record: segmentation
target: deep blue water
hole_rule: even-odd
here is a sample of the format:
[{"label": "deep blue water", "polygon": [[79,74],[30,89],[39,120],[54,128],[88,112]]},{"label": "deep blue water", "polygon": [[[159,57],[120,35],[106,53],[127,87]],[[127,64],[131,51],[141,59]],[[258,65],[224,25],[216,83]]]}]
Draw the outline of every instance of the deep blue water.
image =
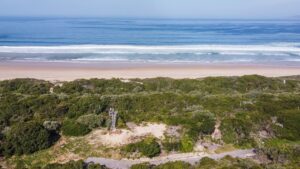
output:
[{"label": "deep blue water", "polygon": [[[60,60],[94,60],[155,61],[197,61],[201,62],[236,61],[250,62],[255,61],[300,61],[300,21],[292,20],[203,20],[149,19],[126,19],[92,18],[29,18],[7,17],[0,17],[0,60],[11,59],[37,59],[53,61]],[[17,47],[26,48],[23,46],[34,46],[38,49],[31,50],[30,48],[20,49]],[[56,48],[57,46],[69,48],[67,50]],[[157,47],[162,49],[157,51]],[[90,48],[86,47],[90,44]]]},{"label": "deep blue water", "polygon": [[7,45],[11,46],[22,45],[61,45],[84,44],[119,45],[172,45],[203,44],[260,44],[284,42],[300,42],[300,21],[260,21],[250,20],[246,21],[232,20],[183,20],[151,19],[116,19],[94,18],[11,18],[2,18],[0,20],[0,46]]}]

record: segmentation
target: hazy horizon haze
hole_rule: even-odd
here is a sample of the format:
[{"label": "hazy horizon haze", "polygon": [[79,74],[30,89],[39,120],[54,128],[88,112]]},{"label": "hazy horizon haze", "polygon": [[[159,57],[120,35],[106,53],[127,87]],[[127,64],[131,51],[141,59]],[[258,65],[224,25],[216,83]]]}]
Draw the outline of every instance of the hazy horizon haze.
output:
[{"label": "hazy horizon haze", "polygon": [[78,0],[45,0],[41,1],[37,0],[28,0],[24,1],[16,0],[0,0],[0,16],[9,16],[52,17],[110,17],[121,18],[125,17],[140,18],[177,18],[206,19],[289,19],[296,19],[300,18],[300,0],[254,0],[250,1],[234,0],[219,1],[217,0],[183,0],[154,0],[150,1],[130,0],[123,1],[117,0],[112,0],[108,1],[104,0],[90,0],[86,1]]}]

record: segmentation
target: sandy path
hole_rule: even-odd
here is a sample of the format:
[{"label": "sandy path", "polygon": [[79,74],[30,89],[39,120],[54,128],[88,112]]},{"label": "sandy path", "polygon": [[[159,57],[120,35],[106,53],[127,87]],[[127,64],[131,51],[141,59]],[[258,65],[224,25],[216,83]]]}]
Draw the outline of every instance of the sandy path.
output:
[{"label": "sandy path", "polygon": [[149,158],[145,158],[134,160],[126,159],[118,160],[102,158],[89,157],[89,158],[84,161],[88,163],[90,162],[97,163],[103,165],[105,165],[110,168],[115,169],[127,169],[131,167],[132,165],[141,163],[148,162],[155,165],[162,164],[167,162],[176,161],[183,161],[187,162],[191,164],[194,164],[204,157],[208,157],[216,160],[224,157],[227,155],[229,155],[233,157],[244,158],[251,157],[255,155],[254,151],[253,149],[250,149],[246,150],[236,150],[234,151],[217,154],[196,153],[190,153],[174,154],[163,157],[156,157],[151,159]]}]

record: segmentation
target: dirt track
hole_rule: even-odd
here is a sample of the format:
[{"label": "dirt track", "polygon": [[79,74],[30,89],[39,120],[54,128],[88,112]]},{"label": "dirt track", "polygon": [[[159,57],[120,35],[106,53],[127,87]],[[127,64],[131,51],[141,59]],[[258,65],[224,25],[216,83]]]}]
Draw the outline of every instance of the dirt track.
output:
[{"label": "dirt track", "polygon": [[102,158],[89,157],[89,158],[84,161],[88,163],[92,162],[103,165],[105,165],[110,168],[115,169],[127,169],[131,167],[132,165],[141,163],[146,162],[156,165],[161,164],[168,162],[175,161],[183,161],[187,162],[191,164],[194,164],[204,157],[208,157],[214,159],[219,159],[224,157],[227,155],[229,155],[233,157],[245,158],[254,156],[255,154],[253,149],[250,149],[246,150],[236,150],[234,151],[217,154],[196,153],[190,153],[174,154],[163,157],[156,157],[151,159],[149,158],[143,158],[134,160],[126,159],[118,160]]}]

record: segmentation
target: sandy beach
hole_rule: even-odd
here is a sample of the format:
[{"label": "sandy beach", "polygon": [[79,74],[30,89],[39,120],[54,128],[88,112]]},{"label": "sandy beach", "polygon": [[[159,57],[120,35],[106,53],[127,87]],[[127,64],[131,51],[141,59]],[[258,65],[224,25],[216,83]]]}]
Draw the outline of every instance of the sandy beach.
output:
[{"label": "sandy beach", "polygon": [[115,62],[80,63],[62,62],[23,62],[12,61],[10,62],[0,62],[0,80],[19,78],[32,78],[48,80],[70,81],[75,79],[104,78],[122,78],[126,79],[133,78],[150,78],[157,77],[186,78],[198,78],[210,76],[239,76],[243,75],[256,74],[271,77],[298,75],[300,74],[300,67],[298,66],[265,65],[259,64],[211,64],[175,63],[177,64],[141,63]]}]

